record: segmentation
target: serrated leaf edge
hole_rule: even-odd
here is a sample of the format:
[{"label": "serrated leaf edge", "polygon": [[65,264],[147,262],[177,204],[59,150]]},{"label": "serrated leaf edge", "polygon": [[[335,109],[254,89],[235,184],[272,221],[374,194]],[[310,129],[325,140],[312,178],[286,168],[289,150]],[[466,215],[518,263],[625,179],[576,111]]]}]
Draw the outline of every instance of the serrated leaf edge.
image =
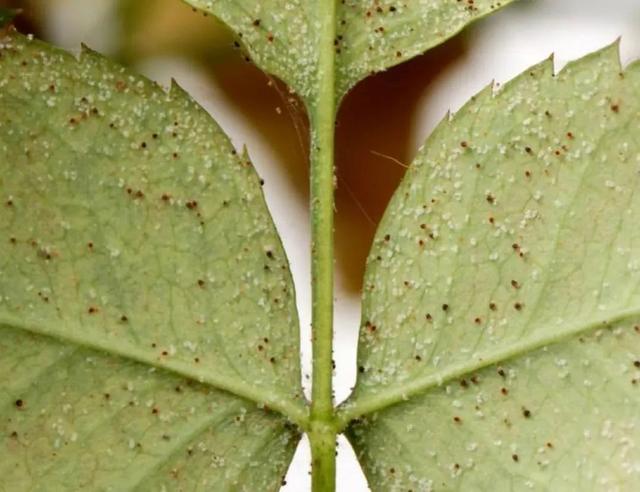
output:
[{"label": "serrated leaf edge", "polygon": [[[336,427],[343,433],[351,422],[369,414],[379,411],[412,398],[469,373],[543,347],[560,343],[591,331],[640,317],[640,306],[635,308],[623,310],[597,319],[591,323],[574,325],[559,335],[541,335],[529,337],[504,349],[479,354],[471,361],[451,366],[441,373],[428,375],[407,383],[384,389],[365,397],[349,398],[339,406],[336,415]],[[554,70],[554,55],[522,72],[498,89],[494,81],[486,86],[452,115],[449,111],[436,127],[418,153],[426,146],[453,125],[473,107],[486,99],[499,99],[505,91],[521,82],[533,72],[540,72],[543,77],[551,77],[557,79],[569,71],[592,62],[603,57],[609,57],[616,61],[616,66],[621,74],[638,69],[640,60],[632,62],[623,70],[620,60],[620,38],[599,50],[566,64],[557,74]],[[376,237],[380,234],[389,218],[386,212],[380,223]],[[404,180],[409,179],[413,165],[407,171]]]}]

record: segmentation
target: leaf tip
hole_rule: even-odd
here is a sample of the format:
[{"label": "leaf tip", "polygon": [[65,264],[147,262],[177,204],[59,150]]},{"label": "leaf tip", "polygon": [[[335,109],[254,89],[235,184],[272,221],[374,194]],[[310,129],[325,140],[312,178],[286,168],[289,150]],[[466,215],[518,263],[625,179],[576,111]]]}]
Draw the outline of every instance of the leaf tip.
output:
[{"label": "leaf tip", "polygon": [[191,100],[191,98],[187,91],[182,87],[174,77],[171,77],[168,93],[171,97],[182,98],[186,97],[187,99]]},{"label": "leaf tip", "polygon": [[92,49],[86,44],[84,42],[80,42],[80,52],[78,58],[79,61],[83,61],[87,59],[94,59],[102,56],[99,53]]}]

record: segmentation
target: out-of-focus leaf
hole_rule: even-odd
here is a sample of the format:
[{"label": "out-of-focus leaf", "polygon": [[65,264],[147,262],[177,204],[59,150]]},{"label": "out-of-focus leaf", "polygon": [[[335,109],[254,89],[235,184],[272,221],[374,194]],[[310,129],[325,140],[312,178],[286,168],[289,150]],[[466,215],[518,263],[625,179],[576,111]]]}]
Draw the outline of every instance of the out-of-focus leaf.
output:
[{"label": "out-of-focus leaf", "polygon": [[15,17],[18,13],[19,12],[13,9],[9,9],[4,7],[0,7],[0,27],[3,27],[10,23]]}]

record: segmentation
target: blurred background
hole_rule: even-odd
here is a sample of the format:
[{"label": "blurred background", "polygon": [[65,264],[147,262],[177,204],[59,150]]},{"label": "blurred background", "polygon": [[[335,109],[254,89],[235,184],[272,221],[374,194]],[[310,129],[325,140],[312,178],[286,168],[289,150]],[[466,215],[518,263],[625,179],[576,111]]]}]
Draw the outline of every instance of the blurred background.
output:
[{"label": "blurred background", "polygon": [[[554,52],[558,71],[565,63],[622,37],[621,56],[624,64],[640,56],[640,0],[521,0],[473,26],[433,51],[362,82],[348,95],[340,111],[337,126],[336,305],[335,378],[337,402],[346,398],[355,379],[357,330],[359,322],[359,297],[366,255],[377,224],[391,196],[420,145],[449,109],[455,110],[492,80],[504,82]],[[301,321],[304,380],[307,384],[310,365],[310,320],[307,133],[307,118],[301,103],[278,81],[268,77],[251,64],[234,44],[234,36],[214,18],[197,13],[178,0],[0,0],[0,5],[23,10],[16,23],[20,30],[76,52],[82,42],[166,85],[174,78],[213,115],[239,149],[246,144],[257,169],[266,182],[264,193],[287,250],[295,280]],[[338,491],[355,492],[368,490],[351,449],[341,440],[338,461]],[[296,454],[284,490],[309,491],[309,452],[304,441]]]}]

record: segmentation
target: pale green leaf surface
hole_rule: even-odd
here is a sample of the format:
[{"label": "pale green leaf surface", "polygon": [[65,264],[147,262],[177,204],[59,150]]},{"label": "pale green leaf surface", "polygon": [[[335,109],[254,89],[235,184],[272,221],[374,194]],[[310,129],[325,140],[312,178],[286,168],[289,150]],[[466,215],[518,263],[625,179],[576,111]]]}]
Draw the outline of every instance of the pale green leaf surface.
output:
[{"label": "pale green leaf surface", "polygon": [[493,12],[509,4],[513,0],[474,0],[382,0],[373,2],[366,0],[345,0],[339,2],[340,10],[338,21],[338,57],[337,92],[342,95],[357,83],[372,73],[378,72],[419,55],[450,38],[472,22]]},{"label": "pale green leaf surface", "polygon": [[[67,53],[11,33],[0,43],[0,302],[2,394],[0,464],[15,463],[14,480],[32,481],[37,490],[75,457],[85,456],[94,485],[130,476],[154,466],[167,472],[144,480],[166,480],[169,466],[198,468],[197,461],[185,461],[182,447],[201,442],[208,451],[197,460],[211,459],[211,452],[226,458],[220,472],[207,468],[197,480],[213,479],[222,489],[231,487],[242,473],[249,474],[238,483],[275,487],[292,452],[295,434],[285,428],[285,419],[264,414],[263,406],[283,412],[300,425],[306,420],[300,383],[298,325],[293,288],[285,256],[263,199],[259,181],[247,157],[237,155],[227,138],[206,113],[175,85],[169,92],[85,49],[79,61]],[[69,404],[79,413],[62,424],[64,434],[57,441],[54,430]],[[127,446],[130,437],[143,443],[143,451],[132,450],[120,456],[117,446]],[[171,393],[182,378],[191,381],[179,395]],[[100,395],[110,387],[115,401],[105,403]],[[159,416],[151,414],[150,400],[161,406]],[[238,412],[246,413],[246,424],[232,420]],[[155,439],[161,431],[172,437],[165,443]],[[26,408],[15,408],[18,399],[26,401]],[[260,459],[265,453],[274,456],[274,462]],[[99,443],[113,439],[113,448]],[[130,413],[125,400],[134,402]]]},{"label": "pale green leaf surface", "polygon": [[351,400],[341,409],[343,422],[360,417],[348,430],[374,490],[631,490],[640,479],[640,299],[640,197],[637,193],[640,179],[640,63],[621,71],[616,45],[573,63],[555,77],[551,59],[529,70],[494,94],[489,86],[450,120],[445,120],[426,143],[394,197],[381,224],[368,260],[359,351],[359,377]]},{"label": "pale green leaf surface", "polygon": [[18,331],[9,326],[0,326],[0,376],[3,382],[0,392],[0,490],[9,492],[17,490],[77,491],[82,490],[124,491],[129,490],[185,490],[194,491],[217,490],[277,490],[293,454],[299,436],[282,418],[259,409],[250,402],[162,370],[153,371],[147,366],[97,351],[61,343],[51,339]]},{"label": "pale green leaf surface", "polygon": [[[363,0],[338,1],[337,37],[332,48],[336,50],[336,92],[339,98],[358,82],[370,74],[381,71],[424,52],[451,37],[471,22],[498,9],[512,1],[478,0],[471,2],[456,0],[383,0],[374,2]],[[326,0],[303,1],[299,0],[185,0],[190,4],[215,15],[232,28],[240,37],[256,64],[285,81],[299,94],[312,103],[322,74],[318,70],[319,51],[328,47],[319,46],[319,32],[323,25],[332,21],[318,16],[318,3]]]}]

